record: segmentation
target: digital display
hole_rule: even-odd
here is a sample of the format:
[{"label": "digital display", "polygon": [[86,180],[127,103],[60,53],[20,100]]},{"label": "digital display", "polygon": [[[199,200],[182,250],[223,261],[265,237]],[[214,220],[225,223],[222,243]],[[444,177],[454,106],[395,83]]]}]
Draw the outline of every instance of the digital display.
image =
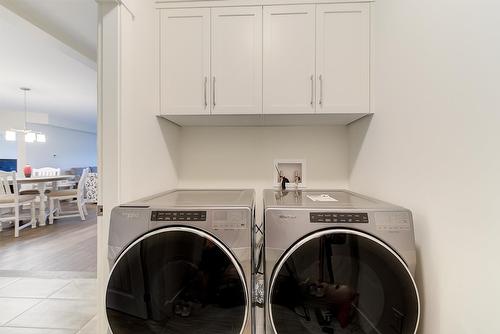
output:
[{"label": "digital display", "polygon": [[313,223],[367,223],[369,222],[367,213],[350,213],[328,212],[310,212],[310,222]]},{"label": "digital display", "polygon": [[206,211],[153,211],[151,215],[151,221],[175,221],[177,222],[182,221],[206,221]]}]

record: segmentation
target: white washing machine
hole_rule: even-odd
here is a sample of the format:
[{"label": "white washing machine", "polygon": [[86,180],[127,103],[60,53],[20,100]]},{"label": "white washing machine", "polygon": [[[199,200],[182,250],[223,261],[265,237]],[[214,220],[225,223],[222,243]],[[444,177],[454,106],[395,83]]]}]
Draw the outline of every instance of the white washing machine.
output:
[{"label": "white washing machine", "polygon": [[110,332],[117,334],[138,334],[142,333],[183,334],[219,333],[230,334],[251,333],[252,325],[251,291],[252,281],[252,232],[254,216],[254,190],[175,190],[114,208],[111,215],[108,252],[111,269],[106,294],[106,309]]},{"label": "white washing machine", "polygon": [[409,210],[344,190],[288,191],[264,190],[265,297],[266,333],[277,334],[345,334],[414,334],[417,330],[420,312],[419,294],[413,277],[416,263],[416,253],[412,217]]}]

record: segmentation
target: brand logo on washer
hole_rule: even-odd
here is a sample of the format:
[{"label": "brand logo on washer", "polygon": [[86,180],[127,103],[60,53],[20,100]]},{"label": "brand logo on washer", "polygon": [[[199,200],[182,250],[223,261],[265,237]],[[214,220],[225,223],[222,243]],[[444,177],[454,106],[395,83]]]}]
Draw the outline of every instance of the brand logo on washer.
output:
[{"label": "brand logo on washer", "polygon": [[132,219],[139,218],[140,216],[140,214],[136,212],[122,212],[122,216],[126,217],[128,219]]},{"label": "brand logo on washer", "polygon": [[284,214],[278,216],[280,217],[278,218],[283,219],[296,219],[297,217],[298,216],[290,215],[282,215]]}]

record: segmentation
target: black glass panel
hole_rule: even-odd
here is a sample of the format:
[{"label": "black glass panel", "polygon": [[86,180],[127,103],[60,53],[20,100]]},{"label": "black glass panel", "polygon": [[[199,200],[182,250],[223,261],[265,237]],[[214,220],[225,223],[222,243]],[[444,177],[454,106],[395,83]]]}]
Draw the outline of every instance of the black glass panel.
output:
[{"label": "black glass panel", "polygon": [[333,233],[310,240],[298,248],[286,261],[277,274],[271,294],[271,311],[274,325],[278,334],[321,334],[325,333],[346,334],[414,334],[418,319],[418,298],[411,277],[399,260],[387,249],[371,239],[356,235],[343,233]]},{"label": "black glass panel", "polygon": [[160,333],[165,334],[173,333],[180,334],[214,333],[229,334],[239,333],[244,323],[246,304],[246,297],[243,283],[234,264],[219,246],[208,239],[188,231],[165,231],[151,236],[136,244],[122,257],[113,270],[107,290],[106,301],[108,321],[114,334]]}]

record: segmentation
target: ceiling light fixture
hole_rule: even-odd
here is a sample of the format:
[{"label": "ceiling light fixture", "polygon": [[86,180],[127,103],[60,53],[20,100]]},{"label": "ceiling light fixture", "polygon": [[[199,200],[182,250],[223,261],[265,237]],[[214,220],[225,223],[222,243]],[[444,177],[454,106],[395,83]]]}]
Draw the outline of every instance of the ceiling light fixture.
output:
[{"label": "ceiling light fixture", "polygon": [[16,132],[12,130],[7,130],[5,133],[5,140],[8,141],[16,141]]},{"label": "ceiling light fixture", "polygon": [[30,143],[37,142],[44,143],[46,142],[46,138],[45,134],[27,129],[27,92],[31,90],[30,88],[26,87],[22,87],[20,88],[24,93],[24,129],[17,129],[13,128],[5,131],[5,141],[16,141],[17,137],[17,133],[24,134],[24,138],[25,142]]},{"label": "ceiling light fixture", "polygon": [[37,134],[36,135],[36,141],[39,142],[44,143],[46,142],[46,138],[45,134],[39,133]]}]

